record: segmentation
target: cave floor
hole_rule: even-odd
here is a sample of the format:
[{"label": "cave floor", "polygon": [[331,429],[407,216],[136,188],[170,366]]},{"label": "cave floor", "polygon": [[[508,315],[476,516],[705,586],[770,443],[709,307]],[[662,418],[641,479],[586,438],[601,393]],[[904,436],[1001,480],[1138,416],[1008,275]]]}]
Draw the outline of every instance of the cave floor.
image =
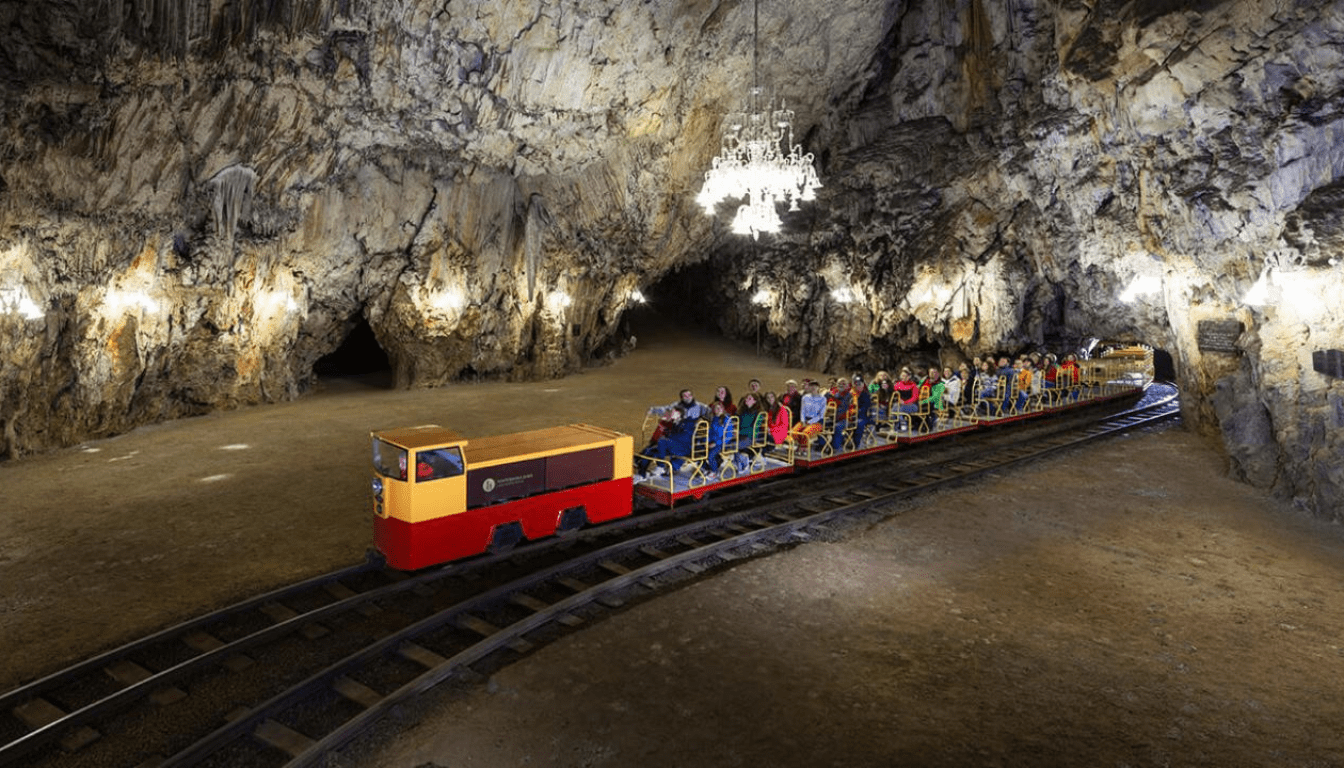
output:
[{"label": "cave floor", "polygon": [[[1344,536],[1339,528],[1305,518],[1291,506],[1225,477],[1223,458],[1203,439],[1179,427],[1114,440],[893,508],[886,521],[759,559],[743,561],[569,635],[476,683],[437,688],[384,723],[379,735],[353,745],[331,764],[363,768],[535,765],[582,766],[1055,766],[1344,766]],[[0,465],[0,585],[0,690],[161,627],[275,586],[361,560],[369,541],[367,434],[373,428],[437,422],[472,437],[580,420],[636,433],[648,404],[671,401],[684,383],[707,397],[717,382],[741,390],[753,374],[775,389],[785,378],[822,373],[782,367],[743,346],[655,326],[626,359],[554,382],[467,384],[414,393],[377,388],[368,377],[330,380],[304,400],[183,420]]]}]

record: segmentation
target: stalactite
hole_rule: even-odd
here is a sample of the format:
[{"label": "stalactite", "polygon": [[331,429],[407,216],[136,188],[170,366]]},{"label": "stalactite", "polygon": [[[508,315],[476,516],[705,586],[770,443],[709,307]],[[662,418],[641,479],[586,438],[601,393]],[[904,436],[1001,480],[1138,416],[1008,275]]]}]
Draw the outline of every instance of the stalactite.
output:
[{"label": "stalactite", "polygon": [[244,166],[234,165],[222,170],[206,183],[212,195],[212,207],[217,235],[224,238],[231,248],[238,222],[251,218],[251,206],[257,178],[256,172]]},{"label": "stalactite", "polygon": [[356,11],[357,0],[234,0],[222,3],[218,0],[100,0],[90,5],[90,13],[111,32],[113,38],[127,39],[154,50],[179,58],[185,57],[196,39],[209,39],[217,49],[253,39],[258,29],[268,26],[280,29],[290,35],[326,29],[336,16],[351,17]]},{"label": "stalactite", "polygon": [[525,230],[525,272],[527,281],[529,301],[535,297],[535,285],[542,258],[542,250],[541,246],[543,235],[553,222],[542,195],[534,193],[529,197]]}]

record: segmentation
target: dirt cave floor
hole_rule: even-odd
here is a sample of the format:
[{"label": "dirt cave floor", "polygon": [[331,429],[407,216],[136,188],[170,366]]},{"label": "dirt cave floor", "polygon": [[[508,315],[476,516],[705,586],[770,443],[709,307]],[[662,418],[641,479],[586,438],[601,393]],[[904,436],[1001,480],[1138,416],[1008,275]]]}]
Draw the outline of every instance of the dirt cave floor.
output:
[{"label": "dirt cave floor", "polygon": [[[758,559],[744,560],[562,638],[476,683],[444,686],[421,697],[328,763],[349,768],[453,768],[471,766],[1344,766],[1344,532],[1225,476],[1224,460],[1204,439],[1178,427],[1124,437],[894,507],[884,521]],[[645,407],[672,400],[684,382],[706,397],[718,382],[742,389],[752,375],[777,389],[785,378],[824,373],[780,366],[741,346],[655,327],[628,358],[555,382],[474,384],[413,393],[380,389],[359,380],[336,381],[301,401],[183,420],[0,466],[0,690],[156,629],[266,589],[360,560],[369,542],[367,438],[368,429],[436,422],[474,436],[581,420],[637,433]]]}]

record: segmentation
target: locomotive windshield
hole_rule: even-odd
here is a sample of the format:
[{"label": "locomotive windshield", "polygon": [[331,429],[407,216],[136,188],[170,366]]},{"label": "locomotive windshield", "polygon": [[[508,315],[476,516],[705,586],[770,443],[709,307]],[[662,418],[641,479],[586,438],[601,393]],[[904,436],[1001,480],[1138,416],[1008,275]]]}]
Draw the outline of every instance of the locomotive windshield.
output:
[{"label": "locomotive windshield", "polygon": [[402,480],[406,479],[407,451],[404,449],[374,437],[372,442],[373,464],[375,471],[379,474],[390,478]]}]

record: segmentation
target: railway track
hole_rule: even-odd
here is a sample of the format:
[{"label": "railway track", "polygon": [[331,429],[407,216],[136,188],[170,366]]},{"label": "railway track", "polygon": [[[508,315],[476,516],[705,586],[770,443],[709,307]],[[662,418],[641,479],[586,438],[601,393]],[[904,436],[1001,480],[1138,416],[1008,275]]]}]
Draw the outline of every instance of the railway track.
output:
[{"label": "railway track", "polygon": [[991,431],[982,441],[949,441],[956,445],[882,456],[678,508],[642,514],[595,528],[569,540],[540,542],[502,554],[407,575],[366,562],[262,595],[97,656],[0,696],[0,766],[313,766],[363,732],[396,705],[450,678],[473,675],[473,665],[504,663],[557,635],[670,584],[697,576],[721,564],[810,539],[845,521],[885,516],[894,502],[1179,416],[1175,388],[1155,385],[1135,407],[1084,426],[1072,419],[1034,428],[1028,440],[1020,430]]}]

